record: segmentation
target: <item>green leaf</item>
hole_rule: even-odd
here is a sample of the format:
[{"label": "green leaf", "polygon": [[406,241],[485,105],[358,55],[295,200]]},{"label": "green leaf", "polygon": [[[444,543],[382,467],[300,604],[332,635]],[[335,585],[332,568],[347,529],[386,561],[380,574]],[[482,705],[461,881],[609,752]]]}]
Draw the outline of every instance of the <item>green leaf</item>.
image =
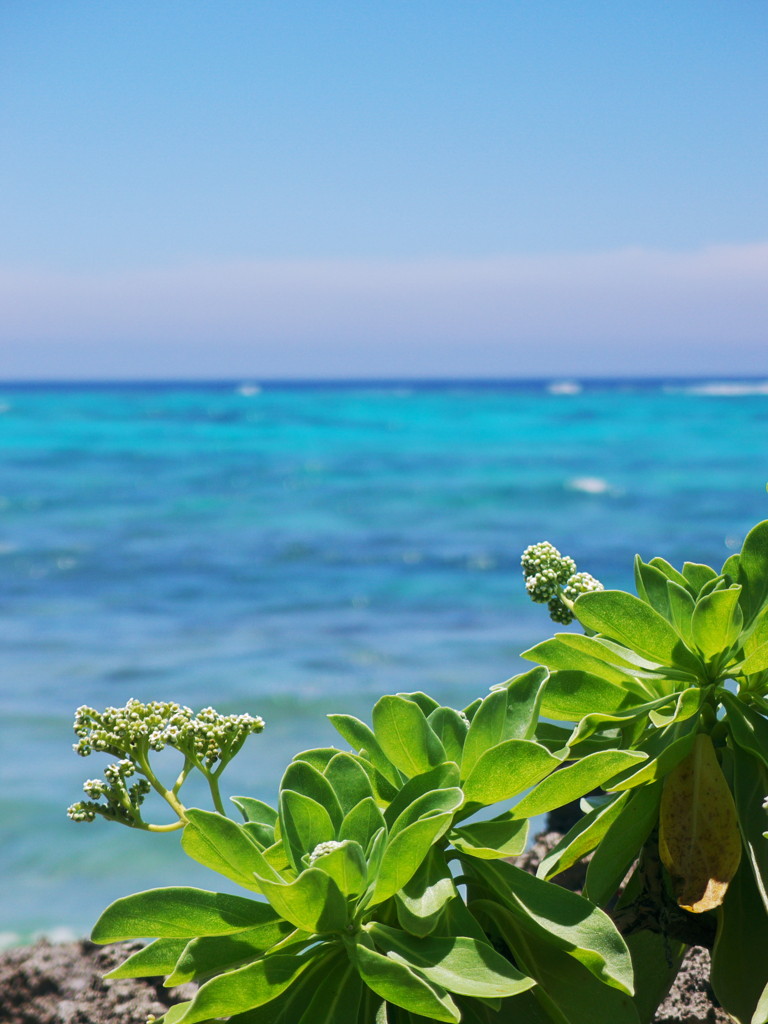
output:
[{"label": "green leaf", "polygon": [[736,744],[723,752],[723,768],[728,757],[731,767],[733,795],[737,810],[744,848],[752,866],[755,884],[762,898],[765,909],[768,914],[768,843],[765,839],[765,834],[768,830],[768,812],[763,805],[768,793],[768,767],[763,760],[757,759]]},{"label": "green leaf", "polygon": [[768,668],[768,642],[766,642],[752,652],[744,661],[740,667],[740,673],[747,675],[755,674],[764,671]]},{"label": "green leaf", "polygon": [[[601,662],[619,669],[623,677],[620,684],[644,699],[648,694],[635,677],[647,676],[659,667],[658,662],[643,658],[632,650],[600,636],[589,636],[579,633],[558,633],[554,637],[570,648],[587,654]],[[637,689],[631,690],[634,685]]]},{"label": "green leaf", "polygon": [[640,705],[634,705],[625,710],[619,710],[613,713],[595,713],[585,715],[574,729],[567,745],[572,748],[579,745],[599,731],[620,729],[626,741],[628,736],[633,738],[643,732],[649,719],[660,709],[676,701],[676,696],[674,692]]},{"label": "green leaf", "polygon": [[186,812],[187,822],[182,835],[181,844],[188,856],[250,890],[260,892],[261,886],[255,875],[272,877],[273,872],[243,826],[217,813],[192,808]]},{"label": "green leaf", "polygon": [[357,896],[364,892],[367,884],[367,867],[363,850],[357,842],[347,840],[330,852],[316,859],[313,866],[329,875],[336,883],[341,891],[346,896]]},{"label": "green leaf", "polygon": [[584,626],[604,634],[646,657],[665,665],[674,665],[689,671],[696,661],[681,642],[674,628],[657,612],[639,599],[622,591],[603,590],[582,594],[574,604],[574,613]]},{"label": "green leaf", "polygon": [[91,937],[93,942],[103,944],[137,938],[155,937],[164,938],[194,938],[198,936],[230,934],[257,926],[263,922],[266,904],[250,899],[187,887],[171,887],[150,890],[119,899],[106,908],[94,926]]},{"label": "green leaf", "polygon": [[424,936],[432,932],[447,903],[456,896],[456,887],[443,855],[433,846],[421,865],[413,876],[395,896],[398,920],[402,928],[416,936]]},{"label": "green leaf", "polygon": [[685,562],[682,569],[682,573],[687,582],[693,588],[694,596],[698,595],[702,587],[718,576],[715,570],[705,564]]},{"label": "green leaf", "polygon": [[641,764],[639,768],[628,768],[603,787],[610,792],[618,792],[649,784],[665,777],[690,751],[696,733],[690,730],[682,733],[679,722],[665,730],[661,730],[638,749],[644,749],[649,755],[648,760]]},{"label": "green leaf", "polygon": [[355,964],[364,983],[377,994],[389,1002],[435,1021],[457,1024],[461,1020],[458,1008],[445,989],[428,981],[422,974],[401,963],[365,947],[362,943],[355,946]]},{"label": "green leaf", "polygon": [[721,698],[726,711],[726,722],[736,744],[768,766],[768,720],[741,700],[724,690]]},{"label": "green leaf", "polygon": [[259,800],[249,797],[243,797],[239,796],[230,798],[231,802],[240,810],[246,822],[251,822],[263,824],[271,826],[273,830],[278,818],[277,811],[269,805]]},{"label": "green leaf", "polygon": [[402,931],[375,922],[366,927],[378,947],[394,958],[417,970],[430,981],[455,994],[489,998],[515,995],[532,987],[535,982],[514,967],[488,944],[472,938],[457,937],[443,938],[438,937],[416,938]]},{"label": "green leaf", "polygon": [[263,882],[264,894],[279,915],[303,931],[321,933],[343,931],[348,923],[347,902],[336,883],[328,874],[316,867],[310,867],[289,884],[268,882]]},{"label": "green leaf", "polygon": [[500,903],[511,912],[517,925],[526,933],[564,951],[584,965],[599,981],[632,995],[633,990],[633,974],[631,960],[626,944],[608,916],[579,895],[540,879],[506,862],[470,860],[462,856],[461,861],[470,877],[478,878]]},{"label": "green leaf", "polygon": [[283,835],[292,864],[297,871],[301,871],[303,855],[311,853],[318,844],[335,839],[336,831],[329,815],[325,808],[311,798],[285,788],[280,795],[281,824]]},{"label": "green leaf", "polygon": [[583,671],[574,671],[567,670],[553,672],[546,685],[541,706],[541,714],[562,721],[578,721],[586,715],[592,713],[611,713],[637,705],[637,698],[625,688]]},{"label": "green leaf", "polygon": [[516,820],[508,813],[494,819],[474,823],[452,830],[449,837],[453,845],[465,854],[482,859],[493,859],[516,856],[524,851],[527,840],[529,823],[526,819]]},{"label": "green leaf", "polygon": [[483,917],[488,917],[512,951],[517,961],[539,983],[536,987],[509,1002],[511,1024],[626,1024],[641,1024],[633,1001],[626,992],[603,984],[568,952],[549,943],[543,935],[522,929],[518,918],[506,908],[490,901],[482,900],[475,905]]},{"label": "green leaf", "polygon": [[388,759],[371,729],[361,721],[353,716],[333,714],[327,716],[334,727],[353,749],[358,751],[365,750],[367,758],[386,780],[399,788],[402,781],[395,767]]},{"label": "green leaf", "polygon": [[546,778],[520,800],[512,809],[512,814],[515,818],[532,817],[561,806],[587,793],[613,778],[620,772],[648,759],[645,753],[634,751],[606,750],[591,754],[572,764],[561,768]]},{"label": "green leaf", "polygon": [[690,649],[693,645],[692,617],[695,607],[695,602],[689,590],[670,580],[667,584],[671,618],[672,624],[683,641]]},{"label": "green leaf", "polygon": [[343,815],[345,815],[361,801],[367,798],[373,798],[374,794],[367,774],[360,765],[356,758],[344,752],[339,752],[328,764],[325,770],[324,775],[331,787]]},{"label": "green leaf", "polygon": [[635,789],[598,846],[588,866],[583,895],[598,906],[605,906],[615,893],[649,835],[658,822],[661,791],[661,782]]},{"label": "green leaf", "polygon": [[309,965],[309,958],[292,955],[275,954],[214,978],[202,985],[182,1016],[178,1018],[177,1024],[196,1024],[216,1018],[243,1012],[271,1001],[281,994],[300,974]]},{"label": "green leaf", "polygon": [[356,1020],[363,989],[362,982],[354,964],[345,957],[338,957],[326,966],[321,978],[317,980],[313,995],[300,1017],[292,1016],[285,1024],[350,1024]]},{"label": "green leaf", "polygon": [[307,934],[295,932],[292,925],[278,916],[268,904],[262,904],[266,911],[264,923],[257,927],[226,936],[205,936],[188,941],[180,952],[175,968],[168,972],[165,986],[170,987],[207,978],[226,970],[237,968],[260,957],[275,945],[292,933],[308,938]]},{"label": "green leaf", "polygon": [[746,537],[739,558],[739,565],[737,581],[742,587],[741,602],[745,620],[745,625],[749,626],[762,610],[768,596],[768,521],[763,521],[755,526]]},{"label": "green leaf", "polygon": [[[711,984],[718,1001],[738,1024],[751,1024],[768,982],[768,915],[755,883],[751,866],[744,857],[735,876],[730,882],[720,912],[720,920],[712,955]],[[762,1024],[762,1019],[758,1018],[757,1024]]]},{"label": "green leaf", "polygon": [[529,660],[536,661],[552,670],[584,672],[620,686],[625,687],[627,680],[627,674],[619,668],[607,662],[605,649],[596,644],[593,639],[579,634],[575,634],[590,642],[588,647],[576,646],[561,639],[559,635],[540,643],[524,652],[521,656]]},{"label": "green leaf", "polygon": [[[280,792],[290,791],[310,799],[323,808],[333,824],[334,831],[340,826],[343,814],[337,795],[328,779],[321,770],[304,760],[294,759],[287,767],[280,784]],[[335,754],[326,767],[330,766],[339,754]],[[281,801],[280,806],[282,811],[283,805]],[[370,795],[370,790],[364,795]],[[351,757],[347,753],[344,757]]]},{"label": "green leaf", "polygon": [[672,621],[669,598],[667,587],[668,577],[657,567],[643,563],[637,555],[635,561],[635,581],[639,595],[653,608],[668,621]]},{"label": "green leaf", "polygon": [[383,817],[390,828],[409,806],[421,797],[438,789],[453,789],[459,785],[459,770],[456,762],[445,762],[428,771],[415,776],[408,780],[386,809]]},{"label": "green leaf", "polygon": [[421,691],[407,693],[399,692],[394,696],[405,699],[417,704],[421,709],[426,718],[434,711],[440,707],[439,703],[433,698]]},{"label": "green leaf", "polygon": [[468,730],[468,726],[465,718],[452,708],[439,707],[428,716],[428,723],[440,740],[445,750],[448,761],[460,764],[465,740]]},{"label": "green leaf", "polygon": [[411,879],[427,856],[431,847],[445,832],[451,826],[452,814],[448,812],[417,820],[386,843],[373,894],[372,903],[377,904],[398,892]]},{"label": "green leaf", "polygon": [[173,971],[179,958],[187,945],[187,939],[162,938],[154,941],[131,955],[117,967],[104,975],[104,979],[139,978],[166,975]]},{"label": "green leaf", "polygon": [[384,826],[384,817],[372,798],[368,798],[359,802],[344,818],[339,833],[339,840],[350,839],[356,841],[365,849],[376,832]]},{"label": "green leaf", "polygon": [[622,810],[628,798],[629,793],[621,793],[613,796],[593,809],[578,821],[541,861],[537,870],[537,877],[548,880],[566,870],[596,847]]},{"label": "green leaf", "polygon": [[539,716],[539,710],[544,686],[549,674],[545,668],[538,666],[495,686],[491,690],[505,690],[507,694],[507,702],[506,721],[503,739],[528,739],[533,736]]},{"label": "green leaf", "polygon": [[743,614],[738,604],[741,591],[741,587],[735,586],[726,590],[720,590],[698,599],[691,621],[693,639],[696,646],[706,658],[712,659],[728,649],[733,645],[740,634],[743,623]]},{"label": "green leaf", "polygon": [[675,722],[682,722],[692,717],[700,709],[706,692],[700,687],[694,686],[681,691],[675,695],[675,700],[672,706],[666,703],[664,707],[651,711],[649,717],[652,724],[659,728],[667,726]]},{"label": "green leaf", "polygon": [[398,834],[420,819],[444,812],[452,813],[462,806],[464,799],[464,794],[461,789],[454,787],[453,788],[441,789],[424,794],[404,809],[388,830],[390,842]]},{"label": "green leaf", "polygon": [[508,702],[506,691],[499,690],[490,693],[481,703],[474,716],[464,743],[461,765],[461,778],[466,778],[483,753],[489,748],[501,742],[506,738],[504,735]]},{"label": "green leaf", "polygon": [[383,696],[374,706],[372,715],[374,731],[381,748],[392,763],[409,777],[423,773],[446,760],[446,753],[440,741],[429,725],[422,710],[415,702],[394,696]]},{"label": "green leaf", "polygon": [[463,787],[468,806],[476,805],[485,806],[513,797],[537,782],[559,765],[560,761],[541,745],[531,740],[513,740],[502,742],[486,751],[475,764]]}]

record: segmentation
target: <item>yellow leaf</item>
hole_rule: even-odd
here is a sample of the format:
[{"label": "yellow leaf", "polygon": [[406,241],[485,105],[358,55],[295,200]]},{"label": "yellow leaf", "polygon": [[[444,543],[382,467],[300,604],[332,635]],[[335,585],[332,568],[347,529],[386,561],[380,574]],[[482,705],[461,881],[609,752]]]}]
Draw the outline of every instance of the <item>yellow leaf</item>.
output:
[{"label": "yellow leaf", "polygon": [[741,841],[734,801],[719,764],[709,735],[699,732],[690,752],[669,774],[665,780],[660,807],[659,850],[661,859],[673,879],[678,905],[692,912],[701,913],[719,906],[723,901],[729,883],[735,874],[741,858]]}]

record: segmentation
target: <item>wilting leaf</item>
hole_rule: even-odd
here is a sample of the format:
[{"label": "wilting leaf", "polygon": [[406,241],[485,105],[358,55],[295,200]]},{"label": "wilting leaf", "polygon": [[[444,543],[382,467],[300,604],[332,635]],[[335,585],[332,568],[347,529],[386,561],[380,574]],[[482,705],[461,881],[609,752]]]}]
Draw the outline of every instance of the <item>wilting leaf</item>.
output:
[{"label": "wilting leaf", "polygon": [[734,801],[717,759],[711,739],[707,734],[699,733],[695,738],[691,751],[669,774],[665,780],[660,809],[659,851],[662,861],[676,884],[678,905],[692,912],[699,913],[721,906],[729,883],[738,868],[741,855],[741,841]]}]

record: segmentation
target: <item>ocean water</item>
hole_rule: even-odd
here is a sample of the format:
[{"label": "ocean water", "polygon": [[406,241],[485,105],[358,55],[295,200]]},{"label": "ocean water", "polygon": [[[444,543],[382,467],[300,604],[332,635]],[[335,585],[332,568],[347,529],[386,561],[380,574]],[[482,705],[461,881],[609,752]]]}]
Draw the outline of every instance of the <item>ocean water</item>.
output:
[{"label": "ocean water", "polygon": [[609,586],[630,587],[633,554],[719,563],[738,546],[752,523],[768,517],[768,384],[764,381],[540,381],[500,383],[273,384],[0,386],[0,944],[27,940],[35,934],[85,934],[105,904],[126,893],[168,883],[217,888],[219,878],[185,858],[176,833],[156,837],[102,821],[78,825],[65,818],[86,777],[101,776],[104,760],[72,753],[71,713],[79,704],[120,705],[132,696],[262,714],[268,724],[225,774],[225,791],[274,801],[280,776],[293,752],[338,741],[324,715],[344,711],[367,719],[374,700],[383,693],[422,689],[459,708],[523,667],[519,653],[551,632],[545,610],[527,602],[518,563],[526,544],[547,538]]}]

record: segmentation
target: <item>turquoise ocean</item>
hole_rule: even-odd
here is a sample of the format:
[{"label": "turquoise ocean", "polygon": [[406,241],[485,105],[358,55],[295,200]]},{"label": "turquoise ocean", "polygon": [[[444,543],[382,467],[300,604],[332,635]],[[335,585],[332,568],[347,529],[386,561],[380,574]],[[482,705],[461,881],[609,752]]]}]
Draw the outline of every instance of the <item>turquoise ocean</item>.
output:
[{"label": "turquoise ocean", "polygon": [[104,759],[73,754],[72,713],[79,704],[118,705],[133,697],[260,714],[267,723],[225,775],[225,791],[274,801],[280,776],[292,754],[309,746],[342,744],[324,717],[331,711],[366,717],[379,694],[422,689],[458,708],[523,668],[518,654],[556,628],[524,595],[519,554],[531,542],[548,539],[609,586],[631,587],[633,554],[721,563],[768,510],[768,381],[506,381],[504,382],[292,384],[243,382],[203,384],[0,385],[0,945],[30,940],[36,934],[83,935],[109,901],[139,889],[174,883],[216,888],[220,880],[184,856],[177,833],[153,836],[110,823],[74,824],[65,808],[80,797],[83,780],[103,775]]}]

